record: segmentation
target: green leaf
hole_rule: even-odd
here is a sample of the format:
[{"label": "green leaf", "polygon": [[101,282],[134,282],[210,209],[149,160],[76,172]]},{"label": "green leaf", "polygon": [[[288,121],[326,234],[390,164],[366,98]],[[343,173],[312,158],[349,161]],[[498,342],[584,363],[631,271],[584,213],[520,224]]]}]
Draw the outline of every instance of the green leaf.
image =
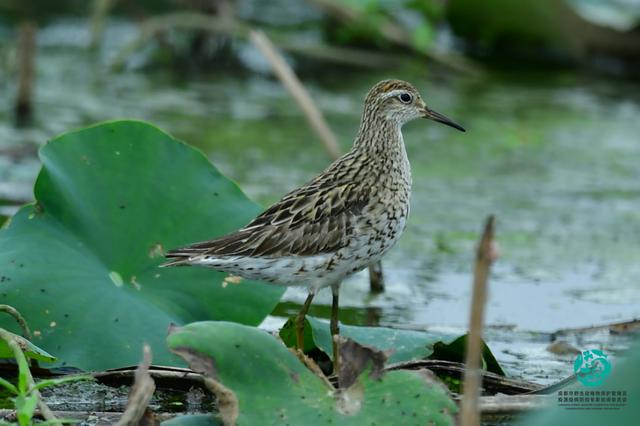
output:
[{"label": "green leaf", "polygon": [[38,399],[38,394],[31,394],[29,395],[19,395],[15,400],[16,413],[18,418],[19,424],[22,426],[29,426],[33,423],[31,421],[37,405]]},{"label": "green leaf", "polygon": [[[13,333],[7,332],[12,336],[14,340],[22,350],[24,354],[27,358],[35,359],[39,361],[50,362],[54,362],[56,358],[26,339]],[[14,359],[14,352],[4,340],[0,338],[0,359]]]},{"label": "green leaf", "polygon": [[236,418],[238,425],[264,424],[267,420],[273,424],[292,424],[318,425],[333,424],[346,425],[411,423],[441,425],[454,425],[452,414],[457,410],[455,405],[442,385],[422,374],[411,371],[389,371],[379,380],[369,377],[366,372],[360,375],[355,384],[339,393],[303,365],[296,356],[271,335],[258,329],[228,322],[199,322],[171,331],[167,339],[169,347],[185,358],[192,368],[203,373],[216,383],[221,416],[231,422]]},{"label": "green leaf", "polygon": [[[159,269],[164,250],[218,236],[244,225],[260,211],[260,207],[249,201],[237,186],[218,172],[201,153],[150,125],[134,121],[115,121],[64,134],[48,143],[40,152],[43,168],[33,189],[37,203],[23,207],[0,233],[0,273],[4,278],[0,288],[0,299],[18,309],[28,318],[38,345],[55,352],[66,364],[85,369],[104,369],[137,364],[143,341],[151,344],[156,364],[176,365],[180,360],[169,354],[164,344],[165,332],[169,325],[209,319],[227,320],[256,325],[271,311],[284,291],[281,287],[243,280],[240,284],[222,284],[226,274],[199,267]],[[0,318],[0,326],[11,324]]]},{"label": "green leaf", "polygon": [[[340,334],[345,337],[349,337],[361,344],[373,346],[382,351],[392,351],[388,361],[392,363],[425,358],[432,354],[434,344],[441,342],[449,343],[455,340],[458,336],[453,335],[411,330],[407,330],[379,327],[367,327],[340,325]],[[328,322],[307,315],[305,327],[305,353],[314,348],[318,348],[327,354],[332,359],[332,342]],[[287,346],[291,347],[295,345],[295,317],[291,317],[280,331],[280,336]]]},{"label": "green leaf", "polygon": [[[441,342],[435,343],[433,347],[434,350],[430,357],[432,359],[444,360],[464,363],[466,350],[467,335],[463,335],[449,343]],[[484,341],[482,343],[483,346],[482,353],[483,368],[490,372],[504,376],[506,375],[491,351]]]},{"label": "green leaf", "polygon": [[0,386],[4,387],[6,389],[11,393],[14,395],[16,395],[19,393],[17,388],[12,383],[1,377],[0,378]]},{"label": "green leaf", "polygon": [[16,351],[15,356],[16,362],[18,366],[18,393],[19,397],[26,395],[29,389],[30,384],[32,381],[31,375],[28,363],[22,351]]},{"label": "green leaf", "polygon": [[[448,334],[380,327],[367,327],[340,325],[340,335],[352,339],[361,344],[375,347],[379,350],[391,352],[388,362],[393,363],[426,358],[459,362],[464,363],[466,335],[461,336]],[[316,348],[324,352],[328,357],[332,358],[332,342],[328,321],[307,316],[305,324],[304,347],[305,354]],[[488,346],[483,341],[483,362],[486,369],[491,372],[505,376],[505,374]],[[285,324],[279,334],[284,343],[289,347],[293,347],[296,343],[295,324],[295,317],[291,317]]]}]

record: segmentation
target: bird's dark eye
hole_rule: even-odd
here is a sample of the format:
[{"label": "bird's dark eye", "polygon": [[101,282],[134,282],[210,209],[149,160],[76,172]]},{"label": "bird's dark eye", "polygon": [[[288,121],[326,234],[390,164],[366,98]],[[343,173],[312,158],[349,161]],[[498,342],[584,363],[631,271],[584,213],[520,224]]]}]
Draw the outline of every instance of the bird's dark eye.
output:
[{"label": "bird's dark eye", "polygon": [[401,101],[402,102],[407,104],[411,102],[412,101],[412,97],[411,95],[407,93],[404,93],[400,95],[399,98]]}]

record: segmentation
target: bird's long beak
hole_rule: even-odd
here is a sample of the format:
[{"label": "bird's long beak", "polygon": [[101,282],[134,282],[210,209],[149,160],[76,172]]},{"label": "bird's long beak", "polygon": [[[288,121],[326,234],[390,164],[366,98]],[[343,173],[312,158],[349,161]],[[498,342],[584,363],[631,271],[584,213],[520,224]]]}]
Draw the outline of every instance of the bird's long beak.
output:
[{"label": "bird's long beak", "polygon": [[425,106],[423,110],[422,110],[424,118],[430,119],[452,127],[460,131],[464,132],[466,131],[463,127],[452,120],[441,114],[433,110],[432,110]]}]

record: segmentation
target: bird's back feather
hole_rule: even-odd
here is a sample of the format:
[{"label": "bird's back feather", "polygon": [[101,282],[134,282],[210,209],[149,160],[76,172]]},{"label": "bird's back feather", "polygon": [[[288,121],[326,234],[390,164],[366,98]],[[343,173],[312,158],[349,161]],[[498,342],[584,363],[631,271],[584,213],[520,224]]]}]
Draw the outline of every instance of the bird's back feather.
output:
[{"label": "bird's back feather", "polygon": [[161,266],[175,266],[191,264],[193,260],[207,256],[211,258],[222,257],[263,257],[308,256],[334,252],[347,245],[353,231],[354,220],[367,204],[369,191],[357,186],[357,182],[327,180],[321,175],[306,185],[291,192],[258,216],[242,229],[212,240],[200,242],[166,252],[166,257],[172,259]]}]

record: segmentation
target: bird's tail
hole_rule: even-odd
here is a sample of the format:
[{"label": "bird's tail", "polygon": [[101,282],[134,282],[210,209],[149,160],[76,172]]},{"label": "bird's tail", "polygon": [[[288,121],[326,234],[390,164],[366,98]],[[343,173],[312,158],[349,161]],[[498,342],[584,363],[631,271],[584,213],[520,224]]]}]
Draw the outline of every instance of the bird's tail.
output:
[{"label": "bird's tail", "polygon": [[183,266],[188,266],[189,264],[189,258],[187,257],[177,257],[159,265],[159,267],[164,267]]},{"label": "bird's tail", "polygon": [[158,266],[161,267],[186,266],[190,265],[193,258],[203,251],[191,246],[188,246],[168,251],[165,255],[165,257],[170,260]]}]

